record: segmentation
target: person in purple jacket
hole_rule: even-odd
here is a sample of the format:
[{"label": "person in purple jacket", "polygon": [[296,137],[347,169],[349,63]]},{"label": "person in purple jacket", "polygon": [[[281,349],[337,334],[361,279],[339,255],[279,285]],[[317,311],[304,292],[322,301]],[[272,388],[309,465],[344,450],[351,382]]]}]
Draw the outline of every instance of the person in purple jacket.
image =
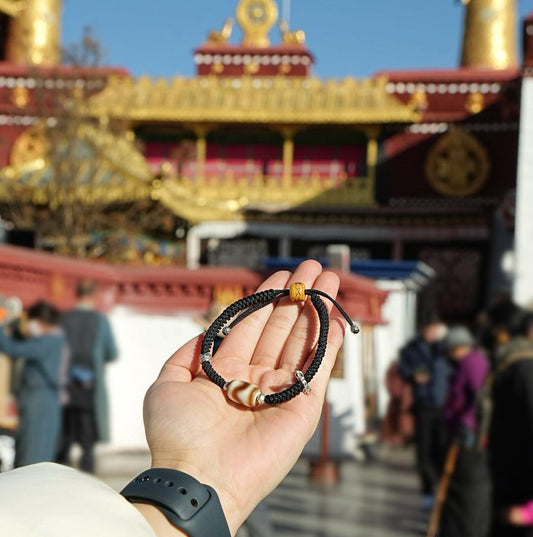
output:
[{"label": "person in purple jacket", "polygon": [[490,522],[490,484],[485,452],[478,445],[477,439],[478,411],[478,395],[487,377],[489,366],[487,359],[482,351],[476,348],[475,339],[467,328],[461,326],[450,329],[444,343],[448,355],[454,365],[454,370],[451,376],[444,413],[450,444],[459,443],[459,452],[444,507],[441,523],[441,537],[484,537],[488,534]]}]

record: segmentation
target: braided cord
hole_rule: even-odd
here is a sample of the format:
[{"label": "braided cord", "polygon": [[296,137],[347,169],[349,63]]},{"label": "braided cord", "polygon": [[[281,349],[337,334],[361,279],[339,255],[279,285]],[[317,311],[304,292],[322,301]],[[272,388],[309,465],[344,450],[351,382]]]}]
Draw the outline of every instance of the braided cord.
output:
[{"label": "braided cord", "polygon": [[[221,330],[225,335],[236,325],[248,316],[279,299],[289,295],[289,289],[277,290],[270,289],[256,293],[238,300],[229,306],[220,314],[206,331],[201,346],[201,354],[200,358],[203,370],[210,380],[223,389],[227,386],[227,382],[214,368],[211,362],[214,341]],[[333,303],[348,322],[353,333],[357,333],[359,330],[338,302],[322,291],[313,289],[306,289],[305,293],[310,299],[318,315],[320,324],[318,341],[313,359],[301,378],[291,386],[279,392],[264,396],[264,403],[271,405],[277,405],[289,401],[305,390],[308,394],[308,384],[314,377],[320,367],[326,352],[329,329],[329,317],[327,309],[321,297],[327,298]]]}]

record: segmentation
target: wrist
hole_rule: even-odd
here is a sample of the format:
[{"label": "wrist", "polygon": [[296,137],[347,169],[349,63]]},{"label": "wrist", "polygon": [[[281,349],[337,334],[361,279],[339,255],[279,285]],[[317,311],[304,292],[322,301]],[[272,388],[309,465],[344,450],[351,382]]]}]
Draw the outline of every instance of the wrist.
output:
[{"label": "wrist", "polygon": [[152,505],[141,503],[132,502],[132,505],[142,514],[154,531],[157,537],[174,537],[187,536],[187,534],[180,529],[172,525],[158,508]]},{"label": "wrist", "polygon": [[217,494],[219,500],[230,531],[231,535],[235,535],[237,531],[249,514],[244,507],[240,506],[234,497],[227,491],[225,486],[216,479],[209,473],[202,469],[183,461],[170,460],[163,458],[158,458],[152,457],[152,468],[167,468],[186,473],[200,482],[213,488]]}]

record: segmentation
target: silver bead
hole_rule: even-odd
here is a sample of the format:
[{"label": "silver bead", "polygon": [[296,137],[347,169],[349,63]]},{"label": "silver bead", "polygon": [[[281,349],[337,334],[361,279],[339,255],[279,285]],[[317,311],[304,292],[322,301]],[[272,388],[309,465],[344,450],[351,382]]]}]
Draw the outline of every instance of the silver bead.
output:
[{"label": "silver bead", "polygon": [[223,335],[228,336],[231,330],[232,329],[228,326],[227,326],[222,329],[222,331]]},{"label": "silver bead", "polygon": [[205,353],[200,355],[200,361],[202,364],[206,362],[210,362],[211,360],[211,356],[209,353]]},{"label": "silver bead", "polygon": [[307,396],[308,395],[310,394],[312,390],[307,381],[302,371],[298,370],[294,373],[298,381],[303,385],[304,392]]},{"label": "silver bead", "polygon": [[360,331],[359,327],[356,325],[354,324],[350,326],[350,329],[353,334],[358,334]]}]

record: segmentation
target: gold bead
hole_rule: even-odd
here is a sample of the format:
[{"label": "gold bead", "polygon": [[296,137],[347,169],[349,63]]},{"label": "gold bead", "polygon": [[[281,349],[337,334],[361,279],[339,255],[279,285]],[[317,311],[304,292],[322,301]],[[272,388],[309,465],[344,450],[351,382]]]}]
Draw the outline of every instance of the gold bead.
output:
[{"label": "gold bead", "polygon": [[304,284],[300,282],[296,283],[292,283],[289,288],[290,294],[290,300],[293,301],[304,301],[305,299],[305,284]]}]

